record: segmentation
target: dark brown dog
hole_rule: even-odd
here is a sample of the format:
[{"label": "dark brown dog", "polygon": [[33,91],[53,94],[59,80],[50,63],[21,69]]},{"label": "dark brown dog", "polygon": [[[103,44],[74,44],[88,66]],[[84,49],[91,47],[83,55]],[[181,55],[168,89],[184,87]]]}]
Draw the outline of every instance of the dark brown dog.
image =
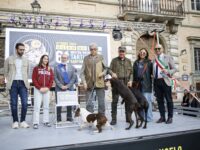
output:
[{"label": "dark brown dog", "polygon": [[[147,114],[149,106],[148,102],[143,94],[137,89],[133,87],[130,88],[130,89],[137,99],[137,100],[140,105],[139,111],[141,112],[138,112],[139,117],[138,118],[141,122],[140,121],[140,125],[136,126],[136,128],[139,127],[141,127],[144,121],[145,121],[144,127],[142,128],[146,128],[147,126]],[[143,113],[144,111],[144,118],[143,115],[140,114]]]},{"label": "dark brown dog", "polygon": [[123,100],[126,104],[128,107],[127,106],[128,115],[127,113],[128,117],[128,119],[127,117],[129,123],[130,123],[129,127],[126,128],[126,130],[130,129],[132,126],[134,122],[133,121],[131,115],[132,117],[132,113],[133,111],[135,112],[136,120],[136,127],[138,127],[138,113],[140,110],[140,104],[138,103],[136,98],[129,88],[125,85],[124,84],[123,82],[115,78],[111,78],[113,79],[110,79],[111,87],[115,89],[123,99]]}]

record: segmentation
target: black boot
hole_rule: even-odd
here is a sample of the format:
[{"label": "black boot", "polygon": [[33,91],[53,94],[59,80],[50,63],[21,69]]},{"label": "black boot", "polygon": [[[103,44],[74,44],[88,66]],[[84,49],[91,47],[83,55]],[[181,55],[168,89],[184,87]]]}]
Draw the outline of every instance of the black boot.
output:
[{"label": "black boot", "polygon": [[117,121],[116,122],[116,117],[112,117],[112,122],[111,120],[110,125],[116,125]]}]

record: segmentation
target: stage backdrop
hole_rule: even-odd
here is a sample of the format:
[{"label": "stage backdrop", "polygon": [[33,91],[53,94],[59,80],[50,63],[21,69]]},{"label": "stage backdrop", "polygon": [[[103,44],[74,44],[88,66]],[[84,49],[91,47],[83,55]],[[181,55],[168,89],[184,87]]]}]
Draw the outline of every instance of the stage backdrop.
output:
[{"label": "stage backdrop", "polygon": [[6,41],[5,58],[9,57],[10,55],[15,54],[15,43],[21,42],[25,44],[25,57],[29,58],[30,64],[30,73],[29,77],[31,77],[33,67],[38,64],[40,57],[44,54],[49,54],[50,66],[54,67],[58,63],[60,63],[60,58],[61,54],[65,53],[69,55],[69,60],[77,69],[79,73],[80,68],[81,68],[84,56],[89,55],[89,44],[95,42],[98,46],[98,52],[104,56],[105,62],[108,65],[110,62],[111,57],[110,56],[110,43],[109,39],[110,35],[109,34],[101,33],[76,32],[66,31],[61,31],[33,29],[26,29],[10,28],[6,28]]}]

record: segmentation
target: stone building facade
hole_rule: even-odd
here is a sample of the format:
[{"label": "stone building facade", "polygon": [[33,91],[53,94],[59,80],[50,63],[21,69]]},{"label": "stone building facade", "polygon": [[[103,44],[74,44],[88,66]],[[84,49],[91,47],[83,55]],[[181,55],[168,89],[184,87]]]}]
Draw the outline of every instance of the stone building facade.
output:
[{"label": "stone building facade", "polygon": [[[47,22],[48,19],[55,23],[57,17],[71,17],[99,19],[108,21],[108,24],[113,24],[114,21],[117,25],[127,21],[134,23],[138,22],[147,23],[161,23],[166,25],[166,29],[160,33],[159,41],[165,47],[165,53],[173,56],[177,67],[179,71],[176,75],[180,77],[183,75],[188,75],[190,83],[200,91],[200,7],[199,1],[195,0],[159,0],[155,1],[151,0],[58,0],[54,1],[44,0],[38,0],[41,6],[41,10],[39,15],[43,15]],[[98,32],[105,32],[110,33],[111,56],[112,58],[117,56],[117,46],[123,45],[127,47],[128,52],[127,56],[134,61],[137,56],[137,51],[144,46],[149,49],[151,49],[154,38],[152,32],[133,30],[122,28],[123,38],[119,41],[115,41],[112,37],[112,26]],[[0,2],[0,13],[1,11],[0,20],[1,29],[0,38],[0,66],[2,69],[3,65],[5,44],[5,27],[11,26],[16,27],[20,27],[33,28],[33,26],[20,25],[11,23],[7,21],[14,13],[22,16],[28,14],[36,17],[39,14],[33,15],[30,4],[34,1],[12,0],[4,0]],[[78,29],[66,29],[62,27],[48,26],[48,29],[59,30],[80,30]],[[39,27],[47,30],[47,26]],[[95,29],[89,29],[90,31],[95,32]]]}]

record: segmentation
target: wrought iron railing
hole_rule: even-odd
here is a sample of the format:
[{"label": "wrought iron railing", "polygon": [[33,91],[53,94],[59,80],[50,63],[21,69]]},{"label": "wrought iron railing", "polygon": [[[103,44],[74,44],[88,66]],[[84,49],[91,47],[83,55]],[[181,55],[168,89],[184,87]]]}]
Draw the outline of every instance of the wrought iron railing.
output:
[{"label": "wrought iron railing", "polygon": [[132,12],[149,13],[159,15],[179,16],[182,17],[184,16],[184,0],[180,1],[174,0],[119,0],[120,15],[121,14],[125,12]]}]

